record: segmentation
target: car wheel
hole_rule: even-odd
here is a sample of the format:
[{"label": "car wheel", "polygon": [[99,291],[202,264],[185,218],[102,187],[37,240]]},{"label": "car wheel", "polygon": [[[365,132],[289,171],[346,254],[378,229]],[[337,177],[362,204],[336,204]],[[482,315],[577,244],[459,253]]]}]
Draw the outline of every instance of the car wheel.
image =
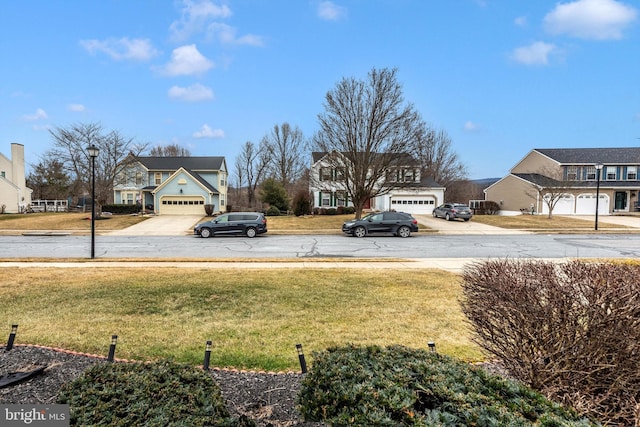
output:
[{"label": "car wheel", "polygon": [[452,218],[448,212],[445,216],[445,218],[447,221],[451,221],[452,219]]},{"label": "car wheel", "polygon": [[206,238],[210,237],[212,234],[210,229],[208,228],[202,228],[200,232],[201,237]]},{"label": "car wheel", "polygon": [[360,226],[354,229],[353,234],[356,237],[361,238],[365,236],[366,235],[366,231],[364,227]]},{"label": "car wheel", "polygon": [[432,214],[433,217],[436,218],[437,218],[437,215],[435,211],[433,211]]},{"label": "car wheel", "polygon": [[465,223],[466,222],[470,220],[470,218],[464,218]]},{"label": "car wheel", "polygon": [[408,226],[403,226],[398,229],[397,235],[403,238],[409,237],[411,232]]},{"label": "car wheel", "polygon": [[245,231],[246,236],[250,238],[256,237],[257,233],[256,229],[252,227],[248,227]]}]

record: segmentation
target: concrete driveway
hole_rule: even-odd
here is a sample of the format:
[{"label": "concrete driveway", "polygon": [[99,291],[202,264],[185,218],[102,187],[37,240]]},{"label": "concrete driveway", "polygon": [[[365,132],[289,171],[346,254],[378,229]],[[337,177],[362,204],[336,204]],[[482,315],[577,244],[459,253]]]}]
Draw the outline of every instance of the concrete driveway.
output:
[{"label": "concrete driveway", "polygon": [[196,224],[204,221],[203,216],[197,215],[160,215],[153,216],[137,224],[121,230],[112,231],[108,233],[104,233],[105,235],[120,236],[129,236],[133,235],[146,236],[165,236],[188,235],[193,234],[193,228]]},{"label": "concrete driveway", "polygon": [[450,221],[440,218],[435,218],[430,215],[420,215],[414,214],[413,216],[422,224],[436,231],[441,234],[499,234],[503,235],[512,234],[531,234],[530,232],[519,230],[513,230],[502,228],[492,226],[476,222],[472,218],[470,221],[456,220]]}]

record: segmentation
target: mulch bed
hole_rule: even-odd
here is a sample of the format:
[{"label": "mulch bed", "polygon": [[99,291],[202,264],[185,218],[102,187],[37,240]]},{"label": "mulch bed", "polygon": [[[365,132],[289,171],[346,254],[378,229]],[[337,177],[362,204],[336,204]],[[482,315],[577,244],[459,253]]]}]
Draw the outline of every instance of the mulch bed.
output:
[{"label": "mulch bed", "polygon": [[[296,407],[296,401],[303,375],[298,373],[268,373],[219,369],[210,369],[210,373],[219,385],[225,398],[229,412],[234,416],[245,415],[253,419],[258,426],[325,426],[323,423],[304,422]],[[4,348],[0,349],[0,376],[13,372],[31,371],[42,366],[47,366],[44,372],[20,383],[0,388],[0,404],[44,404],[55,403],[60,388],[80,375],[88,368],[97,363],[107,363],[104,357],[38,346],[19,345],[8,351]]]}]

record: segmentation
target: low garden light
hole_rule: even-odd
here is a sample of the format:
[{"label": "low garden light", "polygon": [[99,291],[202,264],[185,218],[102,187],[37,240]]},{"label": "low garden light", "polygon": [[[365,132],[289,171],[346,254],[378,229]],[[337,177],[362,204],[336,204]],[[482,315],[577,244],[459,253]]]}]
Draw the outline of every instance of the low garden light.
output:
[{"label": "low garden light", "polygon": [[118,335],[113,335],[112,334],[110,347],[107,359],[108,362],[113,362],[114,360],[115,353]]},{"label": "low garden light", "polygon": [[17,324],[13,324],[11,328],[11,331],[7,342],[6,349],[8,351],[12,349],[17,331],[18,326]]},{"label": "low garden light", "polygon": [[603,164],[598,163],[600,164],[595,165],[597,178],[596,195],[596,201],[595,222],[595,229],[597,232],[598,228],[598,220],[599,200],[600,184],[601,176],[601,172],[603,168]]},{"label": "low garden light", "polygon": [[307,367],[305,358],[303,350],[301,344],[296,344],[296,349],[297,351],[302,373],[307,373]]},{"label": "low garden light", "polygon": [[428,343],[428,347],[430,352],[436,352],[436,346],[435,342],[431,341],[429,342]]},{"label": "low garden light", "polygon": [[211,340],[207,340],[206,342],[203,369],[205,370],[209,370],[210,360],[211,351],[212,347],[212,342]]}]

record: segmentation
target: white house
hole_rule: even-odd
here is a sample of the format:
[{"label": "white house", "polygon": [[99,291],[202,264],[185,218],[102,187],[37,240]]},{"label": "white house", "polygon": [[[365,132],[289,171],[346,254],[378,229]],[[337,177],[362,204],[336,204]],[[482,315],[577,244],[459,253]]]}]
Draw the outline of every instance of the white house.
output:
[{"label": "white house", "polygon": [[[383,211],[392,210],[414,214],[431,214],[434,208],[444,202],[444,188],[429,177],[422,177],[414,159],[404,156],[407,161],[399,162],[387,171],[387,178],[399,184],[397,188],[392,188],[378,196],[371,198],[365,206],[366,210]],[[347,196],[345,167],[348,167],[349,162],[345,156],[339,153],[333,153],[313,152],[310,176],[310,191],[313,197],[313,208],[337,208],[343,206],[354,206]],[[335,156],[339,156],[341,161],[335,162]]]},{"label": "white house", "polygon": [[11,143],[11,159],[0,153],[0,213],[23,213],[31,202],[32,190],[26,186],[24,148],[23,144]]}]

